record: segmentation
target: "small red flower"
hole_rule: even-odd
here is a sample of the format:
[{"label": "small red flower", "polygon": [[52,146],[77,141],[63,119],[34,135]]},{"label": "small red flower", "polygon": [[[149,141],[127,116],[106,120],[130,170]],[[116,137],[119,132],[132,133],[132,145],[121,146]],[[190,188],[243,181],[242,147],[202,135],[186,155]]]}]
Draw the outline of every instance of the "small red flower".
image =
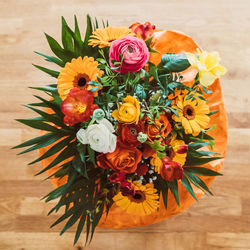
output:
[{"label": "small red flower", "polygon": [[132,183],[126,180],[122,182],[120,186],[120,190],[123,196],[134,195],[134,190],[131,184]]},{"label": "small red flower", "polygon": [[145,163],[141,163],[139,164],[138,165],[136,171],[137,174],[140,175],[145,175],[148,171],[148,165]]},{"label": "small red flower", "polygon": [[150,22],[146,22],[143,24],[139,23],[139,22],[136,23],[131,25],[130,28],[137,36],[138,37],[144,39],[142,40],[146,40],[152,36],[154,32],[155,26],[156,25],[152,25]]},{"label": "small red flower", "polygon": [[182,145],[180,145],[177,151],[175,152],[179,154],[184,154],[188,152],[188,145],[186,144]]},{"label": "small red flower", "polygon": [[173,161],[169,158],[167,157],[163,157],[165,158],[162,158],[163,165],[161,169],[161,176],[164,180],[173,181],[174,179],[178,180],[183,178],[183,169],[179,163]]},{"label": "small red flower", "polygon": [[71,89],[68,95],[61,105],[61,110],[64,115],[65,115],[64,120],[65,124],[67,124],[71,126],[75,125],[76,123],[85,122],[89,120],[91,115],[92,115],[94,110],[98,107],[96,104],[93,104],[94,100],[93,94],[91,91],[87,90],[82,90],[78,88],[74,88],[72,89]]},{"label": "small red flower", "polygon": [[119,136],[122,143],[129,146],[137,147],[142,143],[137,140],[138,133],[143,132],[143,125],[141,120],[139,120],[137,124],[124,124],[118,123],[118,133],[121,135]]},{"label": "small red flower", "polygon": [[125,179],[125,174],[121,172],[116,172],[114,173],[108,178],[110,182],[115,183],[120,183],[124,181]]}]

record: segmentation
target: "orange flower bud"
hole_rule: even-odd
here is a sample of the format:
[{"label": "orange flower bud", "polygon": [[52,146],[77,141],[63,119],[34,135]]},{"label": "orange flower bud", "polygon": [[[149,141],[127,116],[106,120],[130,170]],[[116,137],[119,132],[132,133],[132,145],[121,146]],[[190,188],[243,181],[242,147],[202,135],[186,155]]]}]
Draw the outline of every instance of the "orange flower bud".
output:
[{"label": "orange flower bud", "polygon": [[144,40],[146,40],[152,36],[154,32],[155,26],[156,25],[151,25],[151,23],[150,22],[146,22],[143,24],[137,22],[137,23],[131,25],[130,28],[136,35],[138,37]]}]

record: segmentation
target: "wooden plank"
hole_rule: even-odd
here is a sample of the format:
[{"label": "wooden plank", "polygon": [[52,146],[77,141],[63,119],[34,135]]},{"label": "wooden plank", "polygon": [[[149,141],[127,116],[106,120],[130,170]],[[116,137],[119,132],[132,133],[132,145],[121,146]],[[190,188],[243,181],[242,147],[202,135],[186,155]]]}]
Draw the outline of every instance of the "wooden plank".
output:
[{"label": "wooden plank", "polygon": [[207,236],[207,245],[213,249],[239,249],[243,250],[246,249],[250,249],[250,233],[208,233]]}]

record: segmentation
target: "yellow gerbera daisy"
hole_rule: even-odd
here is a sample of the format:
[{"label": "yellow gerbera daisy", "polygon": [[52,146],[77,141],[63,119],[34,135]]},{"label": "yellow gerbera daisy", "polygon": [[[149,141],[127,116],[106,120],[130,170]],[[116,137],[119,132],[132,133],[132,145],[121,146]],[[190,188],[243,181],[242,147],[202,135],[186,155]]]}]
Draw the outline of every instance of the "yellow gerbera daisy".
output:
[{"label": "yellow gerbera daisy", "polygon": [[[72,88],[76,87],[80,89],[85,89],[89,90],[94,87],[90,85],[88,85],[88,82],[97,80],[97,76],[101,76],[104,72],[97,68],[98,64],[98,62],[94,61],[94,58],[85,56],[84,58],[80,57],[79,56],[76,60],[74,57],[70,63],[66,63],[65,67],[61,69],[61,71],[58,77],[58,84],[57,86],[59,94],[62,100],[64,100],[65,99]],[[94,92],[93,91],[94,97],[98,95],[97,91],[100,90],[100,87],[98,90]]]},{"label": "yellow gerbera daisy", "polygon": [[96,29],[96,31],[94,31],[90,37],[91,38],[89,41],[89,45],[94,46],[92,47],[99,46],[100,49],[101,48],[105,47],[110,46],[111,42],[113,41],[121,38],[128,35],[134,35],[134,34],[131,30],[126,27],[108,26],[107,28],[101,29]]},{"label": "yellow gerbera daisy", "polygon": [[113,199],[116,205],[118,206],[130,214],[142,216],[148,215],[155,212],[158,209],[159,205],[159,194],[158,196],[157,191],[154,187],[153,183],[149,183],[145,185],[142,185],[136,181],[135,180],[132,184],[134,188],[135,192],[135,194],[133,195],[123,196],[121,192],[118,193]]},{"label": "yellow gerbera daisy", "polygon": [[182,166],[184,166],[184,165],[186,161],[186,159],[187,153],[178,153],[178,151],[180,147],[180,146],[185,145],[185,142],[182,140],[180,140],[173,138],[170,143],[170,144],[173,148],[173,150],[171,152],[172,155],[171,156],[172,160],[178,163]]},{"label": "yellow gerbera daisy", "polygon": [[210,120],[210,117],[208,116],[209,112],[209,107],[204,100],[202,100],[196,96],[196,97],[193,101],[192,98],[191,98],[187,100],[188,95],[183,95],[179,96],[177,102],[177,103],[172,107],[178,109],[175,111],[179,114],[178,118],[175,114],[171,117],[177,122],[181,122],[186,134],[193,134],[191,135],[196,136],[200,133],[201,129],[205,129],[207,127]]}]

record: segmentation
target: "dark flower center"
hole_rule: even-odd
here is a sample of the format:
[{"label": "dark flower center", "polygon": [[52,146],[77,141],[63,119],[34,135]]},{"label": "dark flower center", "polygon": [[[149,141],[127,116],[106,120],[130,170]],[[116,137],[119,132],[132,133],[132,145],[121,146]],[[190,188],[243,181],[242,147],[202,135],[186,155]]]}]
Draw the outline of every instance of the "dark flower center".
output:
[{"label": "dark flower center", "polygon": [[134,199],[138,199],[138,200],[142,198],[142,195],[140,193],[136,193],[134,196]]},{"label": "dark flower center", "polygon": [[137,136],[138,134],[137,129],[133,127],[128,128],[130,129],[130,132],[132,136]]},{"label": "dark flower center", "polygon": [[127,49],[129,53],[133,53],[134,51],[133,47],[129,45]]},{"label": "dark flower center", "polygon": [[146,199],[146,196],[144,192],[139,190],[136,190],[134,194],[133,195],[129,195],[128,197],[132,202],[141,203]]},{"label": "dark flower center", "polygon": [[86,89],[88,85],[87,85],[90,80],[91,80],[89,76],[88,75],[83,73],[79,73],[79,74],[75,76],[74,81],[73,80],[74,87],[77,87],[81,89]]},{"label": "dark flower center", "polygon": [[191,120],[195,118],[195,111],[193,107],[189,105],[186,105],[183,110],[183,114],[186,119]]},{"label": "dark flower center", "polygon": [[187,109],[186,113],[187,111],[187,115],[191,116],[193,113],[191,109]]},{"label": "dark flower center", "polygon": [[78,86],[82,87],[86,85],[85,84],[87,83],[87,80],[83,77],[81,77],[78,81]]}]

